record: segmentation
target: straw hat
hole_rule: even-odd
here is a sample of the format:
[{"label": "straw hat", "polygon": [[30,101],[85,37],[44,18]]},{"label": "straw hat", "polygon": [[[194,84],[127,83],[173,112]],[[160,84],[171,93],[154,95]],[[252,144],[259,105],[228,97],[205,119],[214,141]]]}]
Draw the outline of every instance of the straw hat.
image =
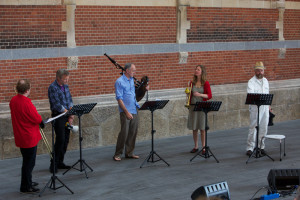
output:
[{"label": "straw hat", "polygon": [[265,68],[263,62],[256,62],[254,69],[260,69],[264,70]]}]

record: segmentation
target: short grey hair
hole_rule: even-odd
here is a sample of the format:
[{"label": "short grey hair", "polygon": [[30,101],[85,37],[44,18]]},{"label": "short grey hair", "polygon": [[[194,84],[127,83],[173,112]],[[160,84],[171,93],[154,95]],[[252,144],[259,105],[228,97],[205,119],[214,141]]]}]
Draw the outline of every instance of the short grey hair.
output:
[{"label": "short grey hair", "polygon": [[132,65],[132,63],[126,63],[124,67],[125,71],[128,69],[130,69]]},{"label": "short grey hair", "polygon": [[56,74],[56,78],[60,78],[60,79],[64,76],[68,76],[69,75],[69,71],[66,69],[60,69],[58,70],[57,70]]}]

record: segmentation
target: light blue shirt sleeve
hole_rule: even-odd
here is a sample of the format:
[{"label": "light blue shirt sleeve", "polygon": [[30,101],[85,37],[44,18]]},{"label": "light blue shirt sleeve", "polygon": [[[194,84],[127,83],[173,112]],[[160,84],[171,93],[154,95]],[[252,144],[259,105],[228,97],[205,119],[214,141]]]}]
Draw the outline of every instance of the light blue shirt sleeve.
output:
[{"label": "light blue shirt sleeve", "polygon": [[115,82],[115,88],[116,100],[123,100],[123,92],[122,85],[120,81],[118,81],[119,79]]}]

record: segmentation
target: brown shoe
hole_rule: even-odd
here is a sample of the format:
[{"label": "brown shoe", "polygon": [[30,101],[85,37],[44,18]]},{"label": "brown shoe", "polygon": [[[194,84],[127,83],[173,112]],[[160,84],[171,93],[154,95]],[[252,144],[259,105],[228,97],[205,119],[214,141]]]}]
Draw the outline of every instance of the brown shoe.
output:
[{"label": "brown shoe", "polygon": [[249,149],[246,153],[246,155],[250,157],[251,156],[253,152],[250,150]]}]

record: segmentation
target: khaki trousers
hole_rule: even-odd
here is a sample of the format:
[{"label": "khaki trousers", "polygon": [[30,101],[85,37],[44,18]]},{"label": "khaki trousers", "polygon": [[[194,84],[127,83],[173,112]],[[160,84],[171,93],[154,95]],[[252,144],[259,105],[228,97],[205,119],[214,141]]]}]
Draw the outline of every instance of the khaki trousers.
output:
[{"label": "khaki trousers", "polygon": [[123,112],[121,112],[120,115],[121,129],[119,133],[117,141],[115,155],[113,156],[121,156],[123,152],[124,147],[125,145],[125,156],[132,156],[135,146],[136,139],[138,128],[138,114],[131,114],[133,115],[133,119],[130,120],[126,118],[126,114]]}]

